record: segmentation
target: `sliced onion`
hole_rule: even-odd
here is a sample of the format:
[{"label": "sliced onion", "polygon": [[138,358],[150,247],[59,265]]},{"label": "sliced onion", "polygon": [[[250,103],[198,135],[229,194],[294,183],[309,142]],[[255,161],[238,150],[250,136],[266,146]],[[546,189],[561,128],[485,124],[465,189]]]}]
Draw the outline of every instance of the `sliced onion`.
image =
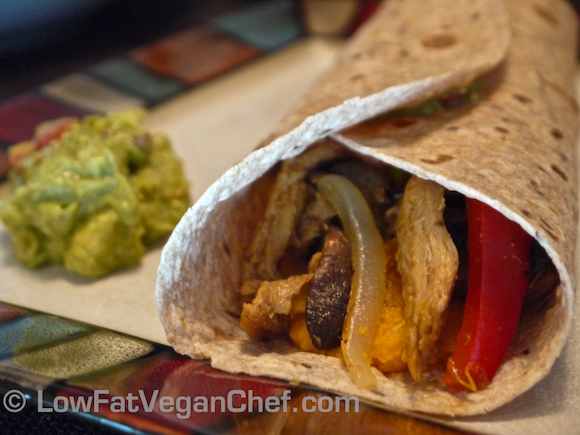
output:
[{"label": "sliced onion", "polygon": [[354,274],[352,280],[352,286],[347,314],[344,325],[341,346],[344,359],[354,382],[359,388],[371,389],[377,386],[377,380],[371,369],[371,354],[375,337],[381,320],[386,292],[385,266],[386,262],[382,240],[371,211],[364,197],[357,187],[347,179],[341,176],[331,174],[318,177],[315,182],[320,192],[336,209],[342,222],[346,236],[352,247]]}]

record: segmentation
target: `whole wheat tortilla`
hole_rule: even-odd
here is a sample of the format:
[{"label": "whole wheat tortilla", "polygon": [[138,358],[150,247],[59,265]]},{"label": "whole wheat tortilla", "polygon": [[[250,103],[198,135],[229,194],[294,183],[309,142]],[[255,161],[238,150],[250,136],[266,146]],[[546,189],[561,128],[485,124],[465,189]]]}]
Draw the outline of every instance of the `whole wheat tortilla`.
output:
[{"label": "whole wheat tortilla", "polygon": [[[574,146],[578,108],[573,95],[576,23],[570,6],[559,0],[509,0],[507,9],[500,0],[389,1],[355,39],[334,68],[309,93],[275,132],[269,145],[257,150],[222,176],[183,217],[164,248],[159,268],[156,292],[160,316],[170,342],[178,352],[197,358],[210,359],[213,367],[228,371],[275,377],[361,398],[389,407],[447,415],[470,415],[492,411],[533,386],[548,373],[563,346],[570,324],[574,283],[572,274],[577,216]],[[452,394],[434,384],[416,385],[407,372],[385,375],[374,369],[380,385],[374,391],[357,389],[340,359],[298,351],[288,340],[275,338],[267,342],[251,340],[240,327],[238,299],[244,255],[266,203],[261,176],[282,159],[295,156],[318,139],[392,109],[417,103],[453,86],[463,86],[481,75],[482,99],[479,104],[404,123],[375,119],[332,136],[357,153],[383,161],[489,204],[520,224],[542,244],[558,269],[562,281],[546,310],[535,316],[523,316],[516,337],[505,360],[489,388],[473,393]]]}]

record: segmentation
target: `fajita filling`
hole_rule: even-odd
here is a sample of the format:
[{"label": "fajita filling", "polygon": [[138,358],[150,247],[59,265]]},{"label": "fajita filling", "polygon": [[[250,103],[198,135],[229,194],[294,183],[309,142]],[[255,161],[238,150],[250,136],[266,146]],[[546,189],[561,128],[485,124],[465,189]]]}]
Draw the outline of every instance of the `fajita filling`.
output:
[{"label": "fajita filling", "polygon": [[491,382],[513,337],[522,309],[538,310],[559,282],[559,276],[544,250],[518,225],[484,204],[387,165],[356,157],[331,141],[324,140],[296,158],[282,162],[273,187],[267,208],[250,247],[245,265],[242,292],[243,305],[240,324],[252,336],[287,334],[300,350],[342,357],[356,386],[373,389],[377,382],[371,366],[385,373],[408,370],[417,382],[442,381],[453,391],[482,389]]}]

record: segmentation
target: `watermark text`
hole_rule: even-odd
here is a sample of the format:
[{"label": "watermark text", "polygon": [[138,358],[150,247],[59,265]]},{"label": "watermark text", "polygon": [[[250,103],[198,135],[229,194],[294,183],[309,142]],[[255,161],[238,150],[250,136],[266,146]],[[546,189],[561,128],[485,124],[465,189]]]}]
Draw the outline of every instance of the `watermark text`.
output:
[{"label": "watermark text", "polygon": [[[90,412],[97,413],[104,408],[114,413],[127,413],[150,412],[173,413],[180,419],[186,419],[195,413],[229,413],[262,412],[274,413],[279,412],[297,412],[301,411],[307,413],[320,412],[324,413],[337,412],[359,412],[359,399],[355,397],[348,397],[328,395],[304,396],[299,400],[292,401],[292,390],[287,389],[280,395],[265,396],[254,394],[253,390],[230,390],[226,396],[171,396],[161,395],[160,390],[154,390],[151,394],[147,395],[140,389],[137,394],[129,393],[125,396],[111,395],[109,390],[94,390],[91,395],[76,396],[58,395],[49,400],[45,398],[43,390],[37,390],[36,405],[38,413]],[[2,400],[2,404],[5,410],[12,413],[17,413],[23,410],[27,402],[27,396],[19,390],[14,389],[5,393]]]}]

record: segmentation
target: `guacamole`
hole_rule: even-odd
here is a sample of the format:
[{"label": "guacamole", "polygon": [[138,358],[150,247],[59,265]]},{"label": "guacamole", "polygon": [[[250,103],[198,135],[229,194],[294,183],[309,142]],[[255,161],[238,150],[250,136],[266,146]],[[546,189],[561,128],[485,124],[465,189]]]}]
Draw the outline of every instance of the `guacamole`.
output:
[{"label": "guacamole", "polygon": [[92,115],[79,120],[63,119],[40,125],[32,141],[13,146],[10,156],[12,167],[9,177],[12,191],[10,197],[0,203],[0,217],[8,229],[16,255],[21,262],[32,268],[54,263],[62,263],[70,271],[89,276],[100,276],[138,264],[147,246],[171,232],[189,205],[188,184],[184,178],[181,162],[172,150],[169,138],[162,134],[148,132],[141,123],[146,112],[140,108],[104,116]]}]

